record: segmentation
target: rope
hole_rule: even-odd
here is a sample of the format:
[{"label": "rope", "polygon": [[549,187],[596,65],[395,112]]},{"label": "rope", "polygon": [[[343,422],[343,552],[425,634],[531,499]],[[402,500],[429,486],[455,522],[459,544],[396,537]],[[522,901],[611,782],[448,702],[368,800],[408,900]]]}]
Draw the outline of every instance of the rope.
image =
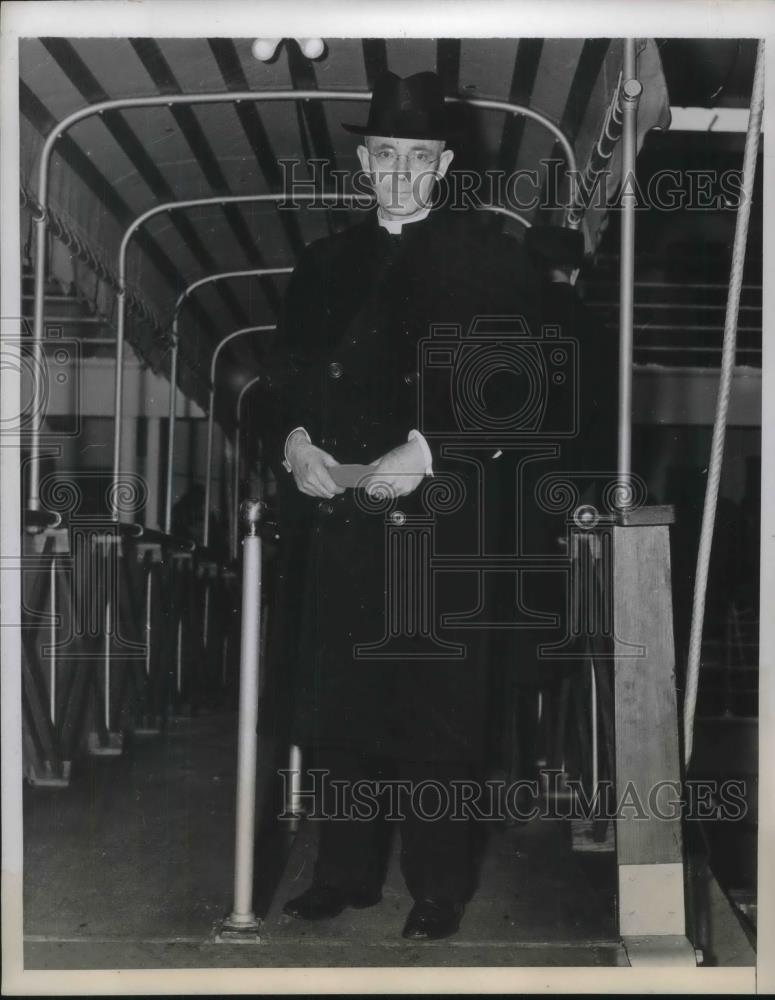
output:
[{"label": "rope", "polygon": [[744,153],[742,196],[737,212],[728,298],[726,312],[720,378],[711,449],[708,480],[705,497],[696,571],[683,717],[684,725],[684,761],[687,769],[691,760],[696,702],[699,679],[701,646],[710,558],[725,439],[726,424],[736,352],[737,325],[748,229],[763,109],[764,73],[764,43],[761,39],[758,44],[750,111]]}]

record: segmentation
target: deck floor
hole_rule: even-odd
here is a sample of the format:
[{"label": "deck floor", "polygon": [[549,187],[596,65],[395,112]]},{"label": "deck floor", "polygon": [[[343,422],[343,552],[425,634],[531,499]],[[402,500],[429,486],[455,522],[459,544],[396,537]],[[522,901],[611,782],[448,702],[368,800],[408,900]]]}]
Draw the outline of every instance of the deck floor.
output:
[{"label": "deck floor", "polygon": [[164,736],[136,738],[120,758],[88,758],[77,767],[69,789],[26,788],[24,808],[25,862],[24,897],[25,968],[33,969],[444,966],[612,966],[628,964],[616,932],[614,855],[573,853],[567,823],[547,820],[490,827],[482,854],[478,891],[466,909],[459,933],[448,941],[407,943],[399,935],[412,902],[402,881],[394,849],[381,904],[366,911],[348,910],[330,921],[312,923],[288,919],[281,913],[283,901],[308,885],[315,853],[315,823],[302,823],[295,838],[276,825],[261,837],[257,863],[256,912],[263,918],[260,943],[253,945],[216,944],[213,931],[231,907],[236,743],[236,718],[231,714],[173,720]]}]

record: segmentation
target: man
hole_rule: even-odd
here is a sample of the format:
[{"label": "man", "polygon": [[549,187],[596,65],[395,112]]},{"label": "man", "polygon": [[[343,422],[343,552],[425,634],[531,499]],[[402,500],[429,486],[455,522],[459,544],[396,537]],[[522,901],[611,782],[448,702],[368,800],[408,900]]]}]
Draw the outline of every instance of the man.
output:
[{"label": "man", "polygon": [[[455,781],[468,780],[483,754],[487,701],[487,628],[444,628],[444,615],[475,616],[481,602],[477,575],[459,571],[430,574],[428,561],[433,554],[477,553],[481,537],[498,531],[497,497],[489,496],[485,522],[479,486],[495,448],[454,455],[447,446],[459,431],[451,416],[457,391],[450,382],[458,336],[440,362],[422,349],[434,325],[458,328],[464,339],[478,316],[523,316],[534,284],[518,244],[484,226],[481,215],[433,206],[431,195],[453,160],[440,81],[432,72],[403,79],[388,72],[375,83],[367,124],[343,126],[363,138],[356,153],[375,190],[377,210],[351,229],[309,245],[298,262],[286,294],[277,350],[269,381],[275,396],[274,454],[279,473],[278,504],[283,542],[271,656],[292,679],[292,741],[314,752],[316,768],[329,774],[322,795],[323,819],[313,882],[308,890],[286,904],[284,912],[301,919],[319,919],[380,902],[390,820],[401,818],[401,869],[414,902],[402,935],[419,941],[454,934],[473,886],[469,823],[436,807],[451,800]],[[358,812],[337,799],[335,781],[350,789],[367,780],[384,782],[375,809]],[[369,465],[371,472],[356,489],[344,486],[340,465]],[[390,780],[411,791],[400,805],[386,800]]]}]

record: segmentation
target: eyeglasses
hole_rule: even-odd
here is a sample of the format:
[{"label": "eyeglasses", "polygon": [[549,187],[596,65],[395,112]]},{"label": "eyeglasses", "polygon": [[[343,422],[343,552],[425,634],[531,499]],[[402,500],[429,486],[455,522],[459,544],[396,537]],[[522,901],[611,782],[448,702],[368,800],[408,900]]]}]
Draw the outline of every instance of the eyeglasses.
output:
[{"label": "eyeglasses", "polygon": [[439,163],[439,158],[429,151],[421,150],[414,150],[406,154],[397,154],[395,150],[387,149],[382,149],[370,154],[379,168],[388,171],[397,169],[401,162],[407,163],[412,171],[416,172],[433,169]]}]

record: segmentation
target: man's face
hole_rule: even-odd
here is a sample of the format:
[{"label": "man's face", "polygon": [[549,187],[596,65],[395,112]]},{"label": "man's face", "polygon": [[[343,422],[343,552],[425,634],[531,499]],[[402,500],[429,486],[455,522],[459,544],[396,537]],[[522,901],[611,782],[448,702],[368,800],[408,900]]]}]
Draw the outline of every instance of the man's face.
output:
[{"label": "man's face", "polygon": [[451,150],[445,150],[445,144],[442,140],[396,138],[367,136],[364,145],[360,145],[357,150],[362,169],[370,175],[381,211],[386,217],[401,218],[410,216],[429,205],[434,179],[443,177],[454,155]]}]

